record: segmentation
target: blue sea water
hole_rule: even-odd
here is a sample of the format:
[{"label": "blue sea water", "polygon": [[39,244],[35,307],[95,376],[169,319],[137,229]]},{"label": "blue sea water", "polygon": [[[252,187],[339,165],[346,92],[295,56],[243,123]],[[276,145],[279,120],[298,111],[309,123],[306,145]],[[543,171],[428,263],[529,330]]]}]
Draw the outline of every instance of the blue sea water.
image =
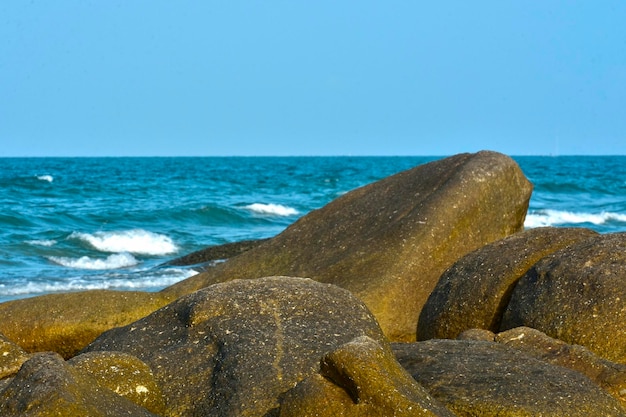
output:
[{"label": "blue sea water", "polygon": [[[350,190],[398,172],[442,157],[228,157],[172,158],[0,158],[0,302],[52,292],[103,288],[123,290],[157,290],[195,274],[194,269],[160,266],[163,262],[212,245],[248,239],[271,237],[311,210],[319,208]],[[534,187],[525,227],[560,226],[586,227],[605,233],[626,231],[626,156],[514,157]]]}]

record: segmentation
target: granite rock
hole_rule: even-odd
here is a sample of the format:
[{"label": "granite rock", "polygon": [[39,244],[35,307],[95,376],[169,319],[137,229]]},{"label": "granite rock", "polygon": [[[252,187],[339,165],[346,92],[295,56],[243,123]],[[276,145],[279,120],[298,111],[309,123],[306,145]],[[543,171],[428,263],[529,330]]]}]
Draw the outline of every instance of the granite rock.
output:
[{"label": "granite rock", "polygon": [[343,344],[364,335],[384,344],[386,340],[375,319],[364,304],[347,291],[336,286],[316,282],[309,279],[285,277],[267,277],[253,280],[237,280],[213,285],[184,297],[130,325],[105,332],[84,351],[120,351],[136,356],[150,366],[166,400],[166,416],[191,416],[200,415],[223,416],[258,416],[273,412],[279,405],[278,398],[303,379],[317,372],[319,361],[322,356]]},{"label": "granite rock", "polygon": [[366,336],[361,336],[325,355],[321,362],[320,371],[308,377],[286,393],[281,400],[280,417],[322,417],[377,416],[454,417],[452,413],[439,403],[400,366],[388,345],[379,343]]},{"label": "granite rock", "polygon": [[523,326],[534,328],[565,342],[584,346],[605,359],[620,363],[626,363],[626,333],[623,326],[626,321],[626,233],[616,233],[599,235],[559,250],[537,262],[519,281],[513,292],[502,322],[501,331]]},{"label": "granite rock", "polygon": [[156,416],[130,401],[101,386],[93,379],[69,365],[57,353],[37,353],[24,363],[20,370],[7,386],[0,391],[0,414],[4,417],[47,417],[70,416],[111,417],[131,416],[136,417]]},{"label": "granite rock", "polygon": [[378,320],[386,335],[394,340],[414,341],[420,311],[444,270],[463,255],[482,246],[522,230],[532,188],[515,161],[499,153],[484,151],[474,154],[460,154],[422,165],[354,190],[301,218],[276,237],[203,273],[165,289],[164,293],[179,296],[216,283],[234,279],[247,279],[278,275],[299,276],[337,285],[350,291],[366,303]]},{"label": "granite rock", "polygon": [[532,265],[542,258],[564,247],[598,235],[592,230],[580,228],[554,228],[546,227],[526,230],[484,246],[464,256],[443,273],[421,312],[418,324],[417,340],[424,340],[436,338],[455,338],[463,331],[474,328],[481,328],[495,332],[499,331],[502,318],[516,284]]},{"label": "granite rock", "polygon": [[68,361],[73,368],[95,379],[100,385],[109,389],[119,395],[141,406],[154,414],[161,415],[165,412],[165,401],[150,368],[142,361],[131,355],[119,352],[92,352],[76,356]]},{"label": "granite rock", "polygon": [[29,353],[49,351],[57,352],[66,359],[71,358],[104,331],[114,327],[121,326],[134,322],[173,300],[161,294],[138,292],[123,292],[98,290],[70,293],[52,294],[0,303],[0,331],[13,342]]},{"label": "granite rock", "polygon": [[414,379],[428,390],[433,397],[442,403],[458,416],[507,417],[549,416],[553,417],[626,416],[626,412],[619,401],[582,374],[573,370],[551,364],[496,342],[468,340],[431,339],[427,341],[407,344],[393,343],[392,348],[400,364],[412,375]]}]

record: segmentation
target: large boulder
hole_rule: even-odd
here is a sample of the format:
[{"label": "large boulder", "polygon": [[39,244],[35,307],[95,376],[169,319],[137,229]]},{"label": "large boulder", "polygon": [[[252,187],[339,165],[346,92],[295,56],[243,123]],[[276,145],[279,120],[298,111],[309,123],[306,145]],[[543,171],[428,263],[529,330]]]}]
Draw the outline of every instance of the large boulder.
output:
[{"label": "large boulder", "polygon": [[362,336],[340,347],[324,356],[321,361],[320,372],[311,375],[285,394],[281,400],[280,417],[322,417],[377,416],[454,417],[452,413],[439,403],[400,366],[388,346],[380,344],[366,336]]},{"label": "large boulder", "polygon": [[593,231],[581,228],[536,228],[521,232],[484,246],[464,256],[443,273],[421,312],[417,332],[417,340],[424,340],[436,338],[455,338],[462,332],[469,329],[484,329],[497,332],[514,288],[518,281],[528,270],[538,260],[564,247],[598,235]]},{"label": "large boulder", "polygon": [[48,417],[71,416],[108,417],[119,417],[124,416],[147,417],[155,415],[125,398],[101,386],[93,379],[65,362],[57,353],[38,353],[26,362],[9,384],[0,391],[0,414],[4,417]]},{"label": "large boulder", "polygon": [[214,285],[184,297],[130,325],[105,332],[84,351],[120,351],[136,356],[150,366],[167,402],[166,416],[185,416],[198,415],[227,416],[236,415],[249,416],[266,415],[279,407],[278,397],[303,379],[317,372],[320,357],[359,336],[367,336],[382,344],[387,342],[375,319],[364,304],[347,291],[338,287],[302,278],[278,277],[267,277],[254,280],[237,280]]},{"label": "large boulder", "polygon": [[535,328],[554,338],[570,343],[584,346],[600,356],[618,363],[626,363],[626,333],[623,326],[626,321],[626,233],[616,233],[597,236],[555,252],[536,263],[519,281],[513,292],[502,322],[501,331],[522,326]]},{"label": "large boulder", "polygon": [[609,361],[596,355],[583,346],[568,344],[562,341],[550,337],[538,330],[526,327],[520,327],[494,335],[494,340],[505,345],[552,364],[575,370],[585,375],[620,401],[626,408],[626,365]]},{"label": "large boulder", "polygon": [[335,284],[349,290],[363,300],[376,317],[387,335],[394,340],[414,341],[420,311],[443,271],[463,255],[486,244],[522,230],[532,188],[516,163],[506,155],[486,151],[473,154],[461,154],[419,166],[352,191],[301,218],[282,233],[266,242],[207,271],[164,290],[165,294],[183,295],[212,284],[234,279],[247,279],[276,275],[309,277],[317,281]]},{"label": "large boulder", "polygon": [[20,368],[23,363],[29,358],[29,354],[16,344],[9,340],[4,335],[0,333],[0,380],[15,374]]},{"label": "large boulder", "polygon": [[75,369],[93,378],[102,386],[160,416],[165,412],[165,404],[163,396],[150,368],[142,361],[131,355],[119,352],[90,352],[73,357],[68,362]]},{"label": "large boulder", "polygon": [[103,332],[111,328],[131,323],[145,316],[173,300],[163,294],[138,292],[122,292],[100,290],[71,293],[52,294],[31,298],[12,301],[0,304],[0,332],[27,352],[55,351],[67,359],[73,356]]},{"label": "large boulder", "polygon": [[553,417],[626,416],[626,412],[618,401],[581,373],[542,361],[499,343],[485,341],[434,339],[429,341],[406,344],[393,344],[392,348],[400,364],[438,400],[459,416],[506,417],[549,416]]}]

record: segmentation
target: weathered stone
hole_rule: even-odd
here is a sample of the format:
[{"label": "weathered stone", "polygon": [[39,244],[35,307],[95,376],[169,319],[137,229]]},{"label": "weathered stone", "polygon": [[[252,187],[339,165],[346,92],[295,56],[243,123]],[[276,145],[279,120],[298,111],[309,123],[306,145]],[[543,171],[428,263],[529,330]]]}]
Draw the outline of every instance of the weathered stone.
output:
[{"label": "weathered stone", "polygon": [[406,344],[393,344],[392,348],[399,362],[409,373],[437,399],[458,416],[509,417],[550,416],[555,417],[626,416],[620,402],[580,373],[560,366],[555,366],[527,355],[522,352],[494,342],[465,340],[434,339],[429,341]]},{"label": "weathered stone", "polygon": [[4,417],[43,417],[74,416],[107,417],[130,416],[138,417],[155,415],[109,390],[102,387],[92,379],[68,365],[60,356],[54,353],[38,353],[26,362],[10,383],[0,393],[0,414]]},{"label": "weathered stone", "polygon": [[103,290],[60,294],[52,294],[31,298],[12,301],[0,304],[0,332],[28,352],[54,351],[66,358],[72,357],[104,331],[111,328],[128,324],[145,316],[171,301],[165,295],[156,293],[103,291]]},{"label": "weathered stone", "polygon": [[597,236],[560,250],[540,260],[520,279],[514,290],[500,329],[505,330],[521,326],[532,327],[565,342],[584,346],[602,357],[618,363],[626,363],[626,333],[623,328],[626,321],[626,233],[616,233]]},{"label": "weathered stone", "polygon": [[274,238],[205,272],[166,289],[164,293],[182,295],[218,282],[275,275],[286,275],[308,277],[320,282],[331,283],[347,289],[364,301],[377,318],[387,336],[395,340],[414,341],[420,311],[443,271],[463,255],[486,244],[522,230],[532,187],[512,158],[493,152],[480,152],[475,154],[461,154],[419,166],[349,192],[320,209],[307,214]]},{"label": "weathered stone", "polygon": [[282,397],[279,417],[308,417],[391,416],[425,416],[454,417],[452,413],[439,403],[402,368],[387,345],[382,345],[368,337],[362,336],[329,353],[322,359],[320,373],[313,374],[301,382]]},{"label": "weathered stone", "polygon": [[76,356],[67,362],[77,370],[87,374],[93,378],[102,386],[141,406],[154,414],[161,415],[165,412],[165,404],[164,399],[150,368],[142,361],[131,355],[119,352],[91,352]]},{"label": "weathered stone", "polygon": [[175,416],[205,415],[218,416],[254,416],[263,415],[278,407],[278,397],[298,382],[317,371],[320,358],[328,352],[358,336],[365,335],[385,344],[385,338],[375,319],[364,304],[344,289],[302,278],[268,277],[252,280],[237,280],[214,285],[184,297],[143,319],[124,327],[110,330],[94,341],[85,351],[122,351],[136,356],[151,367],[166,399],[167,409],[166,415]]},{"label": "weathered stone", "polygon": [[499,331],[502,318],[516,284],[532,265],[542,258],[564,247],[598,235],[593,230],[578,228],[536,228],[521,232],[484,246],[466,255],[444,272],[421,312],[418,324],[417,339],[422,340],[437,338],[455,338],[463,331],[474,328],[481,328],[495,332]]},{"label": "weathered stone", "polygon": [[548,336],[538,330],[526,327],[520,327],[497,334],[494,340],[552,364],[575,370],[585,375],[620,401],[626,407],[626,365],[615,363],[599,357],[584,347],[577,345],[571,345]]},{"label": "weathered stone", "polygon": [[488,341],[492,342],[495,341],[495,337],[496,335],[492,332],[488,330],[484,329],[470,329],[464,331],[458,335],[457,340],[477,340]]},{"label": "weathered stone", "polygon": [[20,347],[11,341],[2,334],[0,332],[0,380],[15,374],[21,366],[30,356]]},{"label": "weathered stone", "polygon": [[245,252],[253,248],[266,241],[268,239],[259,239],[257,240],[248,240],[229,243],[221,245],[212,246],[169,261],[163,264],[164,265],[172,266],[205,265],[214,266],[214,262],[228,259]]}]

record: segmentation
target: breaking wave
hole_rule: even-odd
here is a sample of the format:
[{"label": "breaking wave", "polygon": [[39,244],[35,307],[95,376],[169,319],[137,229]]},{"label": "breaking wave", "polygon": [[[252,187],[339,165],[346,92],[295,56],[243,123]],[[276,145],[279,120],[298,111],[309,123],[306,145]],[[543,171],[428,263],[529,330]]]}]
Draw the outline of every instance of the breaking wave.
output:
[{"label": "breaking wave", "polygon": [[550,226],[557,226],[569,224],[577,225],[582,224],[604,225],[608,223],[626,223],[626,215],[624,214],[610,212],[592,213],[585,213],[547,209],[530,212],[527,216],[525,222],[525,227],[530,228]]},{"label": "breaking wave", "polygon": [[109,256],[105,259],[99,259],[86,256],[77,258],[50,256],[48,259],[62,266],[78,269],[97,270],[117,269],[131,267],[136,265],[140,262],[129,253],[122,253],[120,254],[114,254]]},{"label": "breaking wave", "polygon": [[177,252],[179,248],[174,243],[168,236],[151,232],[141,229],[132,229],[134,230],[103,232],[97,232],[92,234],[75,232],[70,235],[70,238],[74,238],[86,242],[98,251],[112,253],[129,253],[147,255],[167,255]]},{"label": "breaking wave", "polygon": [[286,206],[278,204],[253,203],[249,205],[244,206],[244,208],[259,214],[281,216],[290,216],[299,214],[299,211],[291,207]]}]

